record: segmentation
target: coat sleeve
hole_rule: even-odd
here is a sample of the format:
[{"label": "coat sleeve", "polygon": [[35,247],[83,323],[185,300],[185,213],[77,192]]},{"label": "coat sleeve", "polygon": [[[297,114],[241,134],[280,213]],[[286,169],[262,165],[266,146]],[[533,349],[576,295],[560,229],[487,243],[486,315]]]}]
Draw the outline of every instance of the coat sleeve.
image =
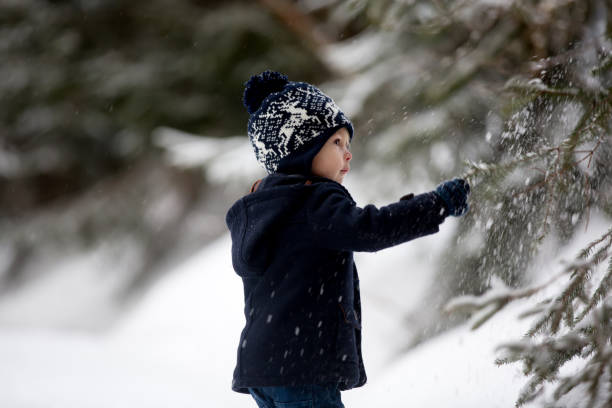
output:
[{"label": "coat sleeve", "polygon": [[400,244],[413,239],[438,232],[439,226],[447,215],[442,201],[435,193],[431,192],[418,195],[378,208],[373,205],[368,205],[363,208],[357,207],[354,201],[339,189],[327,189],[314,195],[312,206],[308,206],[307,215],[309,228],[316,245],[326,248],[338,250],[372,252]]}]

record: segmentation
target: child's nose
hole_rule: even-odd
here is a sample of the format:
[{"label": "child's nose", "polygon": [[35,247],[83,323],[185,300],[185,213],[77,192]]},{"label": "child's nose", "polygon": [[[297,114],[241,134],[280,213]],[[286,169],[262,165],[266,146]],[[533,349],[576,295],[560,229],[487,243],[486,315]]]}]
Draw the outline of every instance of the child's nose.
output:
[{"label": "child's nose", "polygon": [[350,151],[347,150],[345,154],[345,158],[347,161],[347,162],[351,160],[352,159],[352,155]]}]

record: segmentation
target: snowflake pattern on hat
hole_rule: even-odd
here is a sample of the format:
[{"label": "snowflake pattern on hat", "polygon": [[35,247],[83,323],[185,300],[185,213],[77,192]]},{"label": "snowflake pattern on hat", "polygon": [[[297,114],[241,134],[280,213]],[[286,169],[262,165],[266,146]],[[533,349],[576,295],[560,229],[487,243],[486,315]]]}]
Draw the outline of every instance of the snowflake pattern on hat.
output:
[{"label": "snowflake pattern on hat", "polygon": [[289,82],[282,91],[271,93],[263,102],[257,111],[250,116],[248,127],[248,133],[258,161],[270,174],[276,172],[280,161],[321,135],[327,130],[345,126],[349,129],[349,133],[352,138],[352,124],[332,99],[310,84],[301,82]]}]

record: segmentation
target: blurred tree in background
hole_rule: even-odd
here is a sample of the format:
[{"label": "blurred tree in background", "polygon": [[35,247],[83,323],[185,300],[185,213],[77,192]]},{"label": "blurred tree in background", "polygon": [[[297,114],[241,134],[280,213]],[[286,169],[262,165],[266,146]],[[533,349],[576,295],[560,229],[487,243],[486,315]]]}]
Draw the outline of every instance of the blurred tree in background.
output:
[{"label": "blurred tree in background", "polygon": [[222,136],[243,133],[247,116],[237,100],[242,91],[242,83],[255,71],[273,65],[296,76],[316,81],[329,74],[307,48],[266,10],[249,2],[152,1],[148,2],[94,1],[5,1],[0,2],[0,26],[2,30],[2,91],[0,95],[4,173],[1,194],[3,214],[17,215],[32,208],[83,190],[95,182],[118,171],[151,151],[151,131],[161,124],[194,133]]},{"label": "blurred tree in background", "polygon": [[[165,126],[217,138],[245,133],[247,114],[241,103],[244,82],[253,74],[270,67],[316,83],[332,73],[315,53],[321,38],[301,35],[287,24],[285,9],[248,1],[155,1],[139,2],[72,0],[0,0],[0,244],[4,261],[0,267],[0,290],[16,290],[33,278],[50,272],[60,252],[68,256],[74,246],[92,249],[102,246],[113,246],[117,265],[95,272],[114,282],[110,294],[121,299],[144,287],[168,256],[198,248],[224,231],[223,215],[226,205],[212,199],[223,195],[223,188],[208,184],[202,169],[186,169],[170,165],[153,139],[156,127]],[[304,27],[314,24],[304,13]],[[70,296],[55,296],[69,302]],[[86,325],[97,325],[91,317]]]}]

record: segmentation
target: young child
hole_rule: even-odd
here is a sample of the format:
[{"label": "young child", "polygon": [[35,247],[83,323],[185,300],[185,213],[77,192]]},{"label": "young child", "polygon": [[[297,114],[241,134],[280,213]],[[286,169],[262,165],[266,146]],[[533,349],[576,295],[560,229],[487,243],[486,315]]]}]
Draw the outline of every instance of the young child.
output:
[{"label": "young child", "polygon": [[431,192],[415,196],[410,194],[391,204],[380,208],[370,205],[360,208],[341,184],[350,167],[353,126],[332,99],[310,84],[290,81],[283,74],[267,71],[253,77],[245,84],[244,103],[249,113],[248,134],[258,160],[270,175],[254,183],[250,193],[236,202],[228,211],[226,221],[232,237],[232,263],[237,274],[243,279],[246,323],[240,338],[232,386],[233,391],[251,394],[260,408],[343,407],[339,391],[361,386],[367,381],[361,351],[361,316],[358,274],[353,259],[353,251],[376,251],[436,232],[446,216],[461,216],[468,210],[469,185],[461,179],[444,182]]}]

